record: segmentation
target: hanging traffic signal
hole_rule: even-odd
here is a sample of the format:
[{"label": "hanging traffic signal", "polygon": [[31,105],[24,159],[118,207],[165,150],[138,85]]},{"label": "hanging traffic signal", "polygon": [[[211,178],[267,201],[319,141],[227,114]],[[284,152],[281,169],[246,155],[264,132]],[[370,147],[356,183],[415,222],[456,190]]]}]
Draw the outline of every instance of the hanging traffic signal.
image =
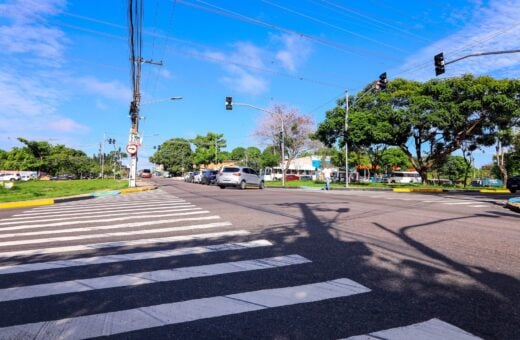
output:
[{"label": "hanging traffic signal", "polygon": [[440,53],[434,56],[434,61],[436,77],[437,76],[444,73],[445,73],[445,63],[444,59],[443,52]]},{"label": "hanging traffic signal", "polygon": [[386,90],[388,80],[387,79],[387,73],[385,72],[381,74],[380,73],[378,84],[378,89],[382,90]]},{"label": "hanging traffic signal", "polygon": [[232,110],[233,106],[232,105],[232,97],[226,97],[226,107],[225,105],[226,110]]}]

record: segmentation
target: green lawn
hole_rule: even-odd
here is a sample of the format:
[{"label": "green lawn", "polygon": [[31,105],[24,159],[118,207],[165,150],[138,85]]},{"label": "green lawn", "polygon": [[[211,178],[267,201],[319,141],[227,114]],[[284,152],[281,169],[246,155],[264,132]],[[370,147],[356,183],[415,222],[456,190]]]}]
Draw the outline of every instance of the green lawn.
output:
[{"label": "green lawn", "polygon": [[99,179],[94,180],[74,180],[52,181],[40,181],[36,180],[25,182],[15,182],[13,188],[9,189],[0,186],[0,202],[10,202],[62,197],[90,193],[103,190],[118,190],[128,187],[128,180]]},{"label": "green lawn", "polygon": [[[354,188],[426,188],[430,189],[434,188],[437,189],[441,188],[446,189],[464,189],[462,186],[427,185],[417,184],[398,184],[376,183],[349,183],[349,187]],[[300,181],[286,181],[285,184],[286,187],[311,187],[320,188],[325,186],[325,183],[322,181]],[[267,187],[278,187],[282,185],[282,181],[269,181],[265,183]],[[345,183],[332,183],[331,186],[333,188],[345,188]],[[482,187],[472,187],[468,186],[464,190],[474,190],[487,189]]]}]

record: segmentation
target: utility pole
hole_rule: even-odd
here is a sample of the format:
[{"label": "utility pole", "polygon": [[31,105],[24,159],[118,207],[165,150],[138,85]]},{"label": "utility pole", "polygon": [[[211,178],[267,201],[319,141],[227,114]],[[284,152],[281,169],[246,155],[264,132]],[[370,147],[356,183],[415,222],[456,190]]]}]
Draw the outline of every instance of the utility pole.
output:
[{"label": "utility pole", "polygon": [[346,178],[345,179],[345,185],[347,189],[349,186],[349,179],[348,158],[348,151],[347,134],[348,128],[349,108],[349,96],[348,89],[345,93],[345,97],[346,101],[345,100],[346,105],[345,110],[345,121],[344,132],[345,152],[345,170],[346,168],[345,174]]},{"label": "utility pole", "polygon": [[141,66],[143,63],[147,63],[162,66],[162,61],[158,62],[151,60],[147,60],[143,59],[142,54],[143,40],[142,36],[143,0],[128,0],[129,30],[129,44],[131,68],[133,95],[133,99],[130,105],[129,113],[131,124],[127,149],[131,155],[129,178],[129,187],[136,187],[137,168],[138,156],[138,147],[141,146],[139,131],[139,112],[141,96],[140,92]]}]

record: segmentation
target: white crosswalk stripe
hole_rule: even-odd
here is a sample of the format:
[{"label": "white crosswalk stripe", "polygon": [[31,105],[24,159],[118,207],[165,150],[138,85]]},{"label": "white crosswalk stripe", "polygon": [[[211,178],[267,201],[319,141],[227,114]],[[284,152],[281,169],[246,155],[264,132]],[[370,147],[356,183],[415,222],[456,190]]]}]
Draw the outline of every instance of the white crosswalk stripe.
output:
[{"label": "white crosswalk stripe", "polygon": [[[294,252],[283,254],[269,239],[255,239],[251,231],[234,228],[230,222],[222,221],[221,217],[177,197],[167,195],[159,190],[127,196],[110,196],[79,202],[65,203],[57,206],[35,208],[0,221],[0,262],[0,276],[5,283],[0,290],[0,304],[30,304],[51,299],[61,301],[110,292],[131,288],[161,291],[165,285],[191,284],[197,280],[223,280],[228,276],[262,277],[262,273],[294,271],[305,274],[314,264],[311,260]],[[337,276],[320,281],[308,276],[303,284],[291,276],[281,288],[269,288],[269,279],[259,285],[260,290],[231,285],[231,291],[202,296],[198,293],[173,299],[141,305],[103,309],[103,303],[97,311],[73,311],[69,314],[47,319],[45,315],[25,323],[12,322],[0,328],[0,339],[81,339],[102,336],[107,336],[194,321],[317,302],[370,293],[371,289],[350,279]],[[402,338],[439,339],[455,339],[456,334],[465,340],[476,339],[470,334],[442,321],[435,319],[427,322],[361,336],[368,339],[383,337],[390,339],[397,334]],[[18,276],[27,277],[23,284],[8,280]],[[270,255],[253,256],[254,252],[261,251]],[[53,304],[48,308],[60,308]],[[426,337],[432,334],[439,337]]]},{"label": "white crosswalk stripe", "polygon": [[350,340],[379,340],[383,339],[388,340],[457,340],[478,340],[479,338],[439,319],[432,319],[428,321],[407,326],[372,333],[365,335],[350,337],[346,339]]},{"label": "white crosswalk stripe", "polygon": [[96,278],[67,281],[29,286],[0,289],[0,302],[16,300],[69,293],[82,292],[91,290],[148,284],[160,282],[171,281],[241,272],[273,268],[306,263],[311,261],[298,255],[290,255],[276,257],[214,264],[144,272],[121,275],[105,276],[100,278]]},{"label": "white crosswalk stripe", "polygon": [[[237,230],[235,231],[215,232],[211,233],[197,234],[156,238],[125,241],[116,241],[100,243],[77,245],[71,246],[53,247],[38,249],[31,249],[0,252],[0,258],[8,258],[20,256],[30,256],[56,254],[69,252],[88,251],[93,251],[108,248],[122,248],[136,246],[171,243],[209,239],[215,239],[224,237],[245,236],[251,234],[247,231],[243,230]],[[227,222],[220,222],[217,224],[229,226],[231,224]]]},{"label": "white crosswalk stripe", "polygon": [[[43,238],[23,240],[8,241],[0,242],[0,247],[19,245],[24,245],[55,242],[65,242],[79,240],[118,237],[122,237],[160,233],[181,231],[214,228],[231,225],[230,223],[222,222],[220,223],[216,223],[192,225],[149,229],[142,229],[134,231],[108,232],[101,234],[93,234],[69,236]],[[207,217],[185,218],[179,218],[173,219],[152,221],[128,223],[116,225],[99,226],[91,228],[92,230],[113,229],[127,228],[179,222],[184,221],[198,221],[219,219],[219,216],[205,216]]]},{"label": "white crosswalk stripe", "polygon": [[[97,223],[101,222],[103,223],[121,221],[127,220],[146,219],[179,216],[183,216],[203,214],[207,214],[210,212],[206,210],[197,210],[200,208],[195,208],[188,211],[181,210],[180,212],[174,211],[167,213],[146,215],[142,214],[138,216],[130,216],[126,215],[122,217],[111,217],[115,215],[106,215],[102,218],[98,219],[91,219],[87,221],[83,220],[77,220],[61,222],[30,224],[26,224],[18,226],[2,228],[2,231],[6,231],[30,229],[35,229],[51,227],[70,226],[70,225],[90,223]],[[37,235],[38,233],[45,234],[46,232],[40,231],[41,232],[27,233],[17,233],[16,236],[22,236]],[[0,238],[12,237],[11,234],[0,234]],[[97,229],[115,229],[108,226],[104,226],[102,227],[97,227]],[[71,229],[64,229],[60,232],[72,232],[77,230]],[[96,226],[91,228],[83,228],[88,231],[96,230]],[[47,232],[48,233],[59,233],[58,231],[52,232]]]},{"label": "white crosswalk stripe", "polygon": [[[117,255],[98,256],[78,258],[70,260],[65,260],[5,266],[0,266],[0,275],[52,269],[61,269],[80,266],[93,265],[121,262],[144,260],[195,254],[201,254],[225,251],[251,249],[257,247],[261,247],[272,246],[272,243],[266,240],[258,240],[247,242],[238,242],[212,245],[168,250],[142,252]],[[155,239],[153,243],[158,243]]]},{"label": "white crosswalk stripe", "polygon": [[36,323],[0,328],[0,334],[13,339],[81,339],[100,336],[108,336],[138,330],[181,323],[203,319],[248,312],[272,308],[313,302],[371,292],[368,288],[346,278],[335,280],[291,287],[261,290],[178,302],[118,311]]}]

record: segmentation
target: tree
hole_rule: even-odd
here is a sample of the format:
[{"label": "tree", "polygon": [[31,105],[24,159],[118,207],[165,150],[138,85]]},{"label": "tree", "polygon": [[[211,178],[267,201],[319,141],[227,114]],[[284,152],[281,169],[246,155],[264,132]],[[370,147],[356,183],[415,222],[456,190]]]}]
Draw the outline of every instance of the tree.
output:
[{"label": "tree", "polygon": [[446,158],[446,160],[438,170],[440,177],[445,177],[454,183],[458,180],[463,179],[467,171],[467,166],[463,156],[453,156],[451,155]]},{"label": "tree", "polygon": [[193,156],[193,162],[198,165],[206,165],[212,163],[216,164],[222,159],[218,156],[221,149],[226,147],[226,141],[223,137],[223,134],[208,132],[206,136],[197,135],[191,142],[195,145],[196,149]]},{"label": "tree", "polygon": [[172,138],[162,143],[160,149],[155,152],[153,156],[149,158],[150,161],[157,164],[162,164],[166,170],[175,176],[179,176],[184,172],[191,170],[193,162],[192,161],[193,155],[189,140],[182,138]]},{"label": "tree", "polygon": [[279,165],[280,155],[280,149],[275,146],[269,146],[264,149],[261,155],[260,163],[260,167],[262,168],[267,167],[273,167]]},{"label": "tree", "polygon": [[[451,153],[461,148],[464,142],[471,141],[476,145],[489,146],[494,143],[497,133],[513,125],[520,115],[520,82],[516,80],[496,80],[490,77],[475,77],[467,75],[459,78],[437,79],[423,83],[401,79],[397,79],[388,83],[386,91],[365,94],[357,99],[352,109],[352,116],[362,115],[357,125],[354,118],[349,126],[349,140],[359,131],[358,139],[363,140],[363,144],[380,143],[399,147],[406,155],[412,166],[418,171],[425,183],[429,170],[442,164]],[[335,108],[320,126],[316,135],[320,140],[328,145],[337,141],[344,129],[340,124],[339,108]],[[365,121],[369,123],[369,133]]]},{"label": "tree", "polygon": [[291,162],[303,152],[315,146],[310,137],[311,133],[314,129],[315,124],[311,116],[302,114],[295,108],[288,108],[282,105],[274,105],[269,111],[264,113],[254,133],[254,135],[267,145],[281,145],[280,134],[283,124],[283,140],[285,148],[284,152],[286,158],[285,162],[281,162],[287,169]]},{"label": "tree", "polygon": [[245,152],[246,152],[245,148],[241,147],[237,147],[233,149],[230,154],[231,160],[239,161],[245,158]]}]

